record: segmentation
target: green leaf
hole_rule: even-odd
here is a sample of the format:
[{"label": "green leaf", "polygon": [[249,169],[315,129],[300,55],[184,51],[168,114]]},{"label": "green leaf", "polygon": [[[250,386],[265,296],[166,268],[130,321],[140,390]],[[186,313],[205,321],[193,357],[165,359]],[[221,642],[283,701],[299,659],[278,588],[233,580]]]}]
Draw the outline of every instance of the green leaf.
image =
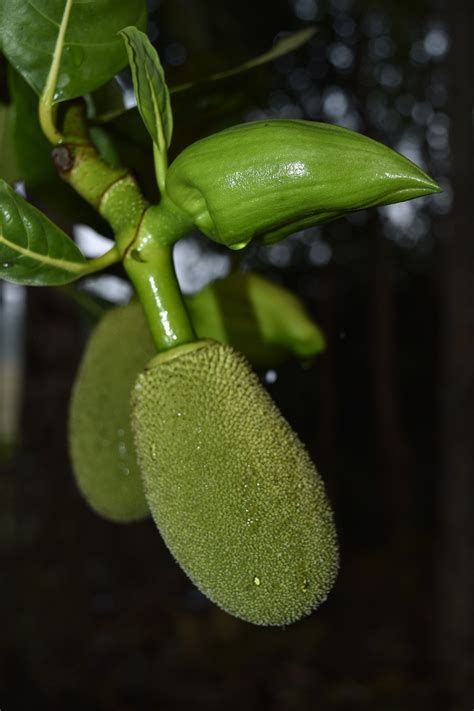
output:
[{"label": "green leaf", "polygon": [[5,105],[0,103],[0,177],[11,184],[20,179],[20,172],[17,159],[13,137],[14,135],[16,114],[14,104]]},{"label": "green leaf", "polygon": [[[312,27],[308,27],[293,33],[289,34],[277,41],[271,49],[264,53],[234,68],[213,74],[203,80],[202,83],[206,82],[214,82],[227,79],[238,75],[275,60],[282,56],[295,50],[310,40],[316,32],[316,28]],[[193,87],[202,82],[189,82],[170,88],[171,93],[180,93]]]},{"label": "green leaf", "polygon": [[139,112],[155,144],[164,155],[171,142],[173,126],[173,119],[168,88],[165,80],[164,71],[156,51],[145,34],[134,27],[128,27],[120,32],[124,40],[127,50]]},{"label": "green leaf", "polygon": [[[127,59],[118,31],[125,26],[131,24],[144,28],[146,24],[146,1],[142,0],[74,0],[67,28],[64,47],[60,64],[58,80],[54,97],[55,101],[64,101],[89,93],[106,82],[126,65]],[[66,0],[2,0],[0,7],[0,42],[8,59],[38,94],[42,93],[50,70]]]},{"label": "green leaf", "polygon": [[[227,80],[275,60],[284,55],[297,49],[311,39],[316,32],[316,28],[310,27],[290,34],[279,40],[275,44],[270,50],[236,67],[203,78],[196,81],[188,82],[175,86],[169,87],[169,93],[179,98],[190,93],[192,105],[191,110],[193,120],[197,97],[206,108],[210,103],[216,106],[215,110],[219,111],[219,104],[229,100],[229,95],[217,94],[219,86]],[[109,103],[105,103],[100,96],[96,102],[96,119],[101,123],[106,123],[115,119],[119,116],[132,113],[135,108],[126,108],[116,93],[108,95]],[[190,106],[186,103],[186,111],[189,117]],[[173,101],[174,108],[176,113],[176,105]],[[212,129],[206,132],[212,133]]]},{"label": "green leaf", "polygon": [[0,183],[0,278],[13,282],[30,285],[55,285],[68,283],[82,276],[86,263],[85,258],[72,240],[44,215],[16,193],[3,179]]}]

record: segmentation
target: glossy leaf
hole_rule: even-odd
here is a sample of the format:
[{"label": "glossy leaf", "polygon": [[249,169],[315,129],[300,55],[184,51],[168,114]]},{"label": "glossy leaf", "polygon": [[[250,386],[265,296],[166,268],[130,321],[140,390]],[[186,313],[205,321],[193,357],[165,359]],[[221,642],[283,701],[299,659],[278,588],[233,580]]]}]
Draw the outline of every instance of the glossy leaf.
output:
[{"label": "glossy leaf", "polygon": [[0,277],[8,281],[29,285],[51,285],[64,284],[74,280],[80,276],[86,264],[85,258],[72,240],[44,215],[20,196],[4,181],[0,181]]},{"label": "glossy leaf", "polygon": [[[144,28],[146,24],[146,0],[74,0],[67,29],[54,100],[62,102],[85,94],[102,85],[126,65],[127,59],[122,40],[116,33],[125,26],[131,24]],[[0,7],[0,21],[1,41],[5,55],[38,94],[42,94],[50,68],[66,0],[21,0],[2,0]]]},{"label": "glossy leaf", "polygon": [[168,88],[165,80],[164,71],[156,51],[145,34],[134,27],[126,27],[121,33],[126,46],[130,64],[138,109],[148,130],[155,144],[164,155],[171,142],[173,123],[172,113]]}]

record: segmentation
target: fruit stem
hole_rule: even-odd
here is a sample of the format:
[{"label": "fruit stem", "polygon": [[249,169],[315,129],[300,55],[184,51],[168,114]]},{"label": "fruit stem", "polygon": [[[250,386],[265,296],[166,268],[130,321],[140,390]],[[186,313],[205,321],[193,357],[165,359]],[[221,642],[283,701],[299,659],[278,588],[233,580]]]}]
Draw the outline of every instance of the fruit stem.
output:
[{"label": "fruit stem", "polygon": [[65,140],[53,150],[53,159],[60,175],[109,222],[115,233],[116,247],[102,257],[88,264],[87,271],[93,271],[121,259],[141,301],[147,318],[152,336],[158,351],[163,351],[195,341],[196,336],[187,312],[175,272],[172,254],[173,244],[193,227],[190,220],[163,194],[159,205],[150,206],[143,196],[136,180],[127,169],[112,167],[103,160],[89,138],[84,105],[76,102],[68,107],[63,126]]},{"label": "fruit stem", "polygon": [[[161,222],[157,218],[157,206],[150,208],[145,212],[136,237],[125,253],[123,265],[135,288],[143,306],[154,342],[159,352],[168,350],[195,341],[196,335],[186,309],[183,297],[177,280],[172,256],[173,240],[166,228],[166,221]],[[157,233],[156,226],[161,227]]]}]

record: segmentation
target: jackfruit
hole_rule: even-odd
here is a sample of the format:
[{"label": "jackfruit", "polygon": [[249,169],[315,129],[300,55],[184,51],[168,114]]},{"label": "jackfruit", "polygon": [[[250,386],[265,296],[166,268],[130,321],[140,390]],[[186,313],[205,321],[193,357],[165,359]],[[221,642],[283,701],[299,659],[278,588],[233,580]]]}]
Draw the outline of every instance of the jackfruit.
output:
[{"label": "jackfruit", "polygon": [[266,368],[280,364],[292,356],[304,359],[313,357],[325,349],[324,335],[310,317],[300,299],[287,289],[257,274],[236,272],[223,279],[217,280],[196,294],[186,297],[186,305],[198,338],[210,338],[230,345],[247,357],[253,366]]},{"label": "jackfruit", "polygon": [[130,424],[130,394],[136,377],[156,351],[146,324],[141,305],[137,303],[128,306],[111,309],[96,326],[89,340],[74,386],[70,405],[69,426],[70,451],[74,473],[79,489],[92,508],[101,515],[117,522],[127,522],[147,517],[149,513],[137,464]]},{"label": "jackfruit", "polygon": [[[156,352],[141,303],[137,300],[126,306],[111,309],[92,332],[74,387],[70,410],[69,438],[73,468],[79,489],[94,510],[105,517],[120,522],[137,520],[149,516],[136,458],[130,423],[130,394],[136,378]],[[324,336],[305,311],[302,303],[290,292],[255,274],[236,274],[213,283],[186,299],[191,318],[198,336],[231,343],[248,356],[253,364],[268,367],[278,364],[293,354],[305,357],[317,354],[324,348]]]},{"label": "jackfruit", "polygon": [[138,458],[151,513],[168,547],[184,570],[204,594],[229,613],[258,625],[286,625],[308,614],[324,601],[333,584],[338,566],[338,549],[332,513],[322,482],[303,445],[283,417],[242,356],[228,346],[208,341],[201,341],[173,349],[155,357],[137,380],[132,397],[132,421]]}]

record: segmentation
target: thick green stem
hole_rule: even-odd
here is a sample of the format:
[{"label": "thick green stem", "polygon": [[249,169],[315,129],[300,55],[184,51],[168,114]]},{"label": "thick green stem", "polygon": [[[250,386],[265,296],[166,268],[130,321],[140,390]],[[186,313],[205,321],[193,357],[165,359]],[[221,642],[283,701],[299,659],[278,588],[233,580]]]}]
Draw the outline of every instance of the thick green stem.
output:
[{"label": "thick green stem", "polygon": [[125,168],[114,168],[106,164],[98,154],[94,146],[87,143],[80,143],[66,142],[54,148],[53,155],[54,161],[60,175],[109,222],[116,234],[137,226],[148,204],[143,196],[135,179]]},{"label": "thick green stem", "polygon": [[[123,264],[136,290],[144,309],[155,345],[160,352],[195,341],[196,335],[188,315],[175,273],[172,255],[172,241],[166,233],[165,223],[160,225],[156,218],[155,208],[150,208],[144,216],[136,238],[126,253]],[[159,233],[154,233],[157,226],[161,229]]]},{"label": "thick green stem", "polygon": [[132,174],[126,169],[112,167],[105,162],[89,139],[83,104],[72,104],[67,111],[63,128],[65,140],[53,150],[53,158],[60,175],[110,223],[116,235],[116,247],[102,257],[89,263],[84,273],[94,271],[122,258],[124,267],[134,286],[143,305],[153,339],[159,352],[196,341],[196,337],[188,315],[175,273],[172,255],[173,244],[193,227],[188,217],[183,213],[163,194],[159,205],[149,206]]},{"label": "thick green stem", "polygon": [[125,168],[112,167],[104,161],[90,140],[86,123],[85,108],[82,103],[74,103],[68,107],[63,124],[64,141],[53,149],[53,160],[60,175],[67,182],[108,221],[116,234],[136,230],[148,203],[143,196],[137,182],[131,173]]}]

